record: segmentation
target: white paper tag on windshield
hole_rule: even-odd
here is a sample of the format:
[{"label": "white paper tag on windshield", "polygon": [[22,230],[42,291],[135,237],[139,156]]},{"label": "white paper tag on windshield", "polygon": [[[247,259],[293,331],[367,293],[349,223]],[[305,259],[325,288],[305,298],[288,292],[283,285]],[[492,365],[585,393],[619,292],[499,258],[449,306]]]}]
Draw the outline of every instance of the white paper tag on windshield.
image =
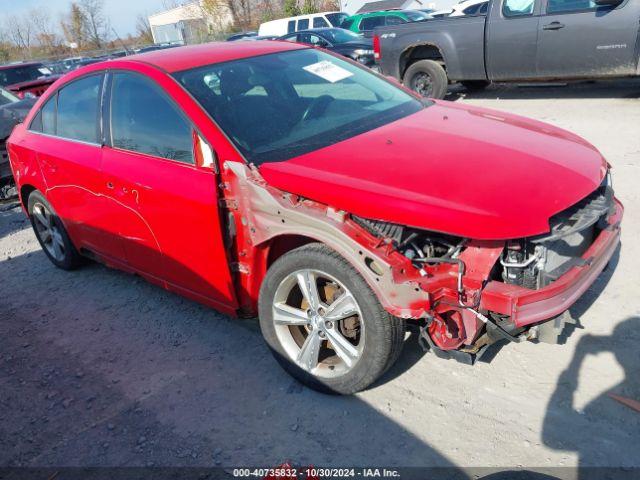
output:
[{"label": "white paper tag on windshield", "polygon": [[334,83],[347,78],[353,76],[353,73],[330,62],[325,60],[302,68],[315,75],[316,75],[329,82]]}]

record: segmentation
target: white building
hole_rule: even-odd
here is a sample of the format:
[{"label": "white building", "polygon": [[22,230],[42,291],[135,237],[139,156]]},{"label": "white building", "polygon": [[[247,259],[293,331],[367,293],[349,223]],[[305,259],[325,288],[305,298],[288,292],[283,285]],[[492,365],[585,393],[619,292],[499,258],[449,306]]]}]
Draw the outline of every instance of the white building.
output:
[{"label": "white building", "polygon": [[440,9],[449,8],[461,0],[340,0],[341,10],[349,15],[353,15],[357,13],[362,13],[386,10],[413,9]]},{"label": "white building", "polygon": [[[204,0],[196,0],[171,9],[154,14],[148,17],[155,43],[181,43],[186,44],[200,41],[203,33],[210,34],[227,30],[233,23],[233,18],[227,8],[222,5],[213,12],[205,7]],[[211,1],[206,4],[211,6]]]}]

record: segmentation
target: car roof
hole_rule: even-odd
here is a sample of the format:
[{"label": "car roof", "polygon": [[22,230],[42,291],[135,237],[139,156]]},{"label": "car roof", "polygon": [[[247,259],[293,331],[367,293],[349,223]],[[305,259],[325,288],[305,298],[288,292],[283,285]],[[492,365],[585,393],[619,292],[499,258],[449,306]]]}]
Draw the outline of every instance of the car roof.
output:
[{"label": "car roof", "polygon": [[28,66],[33,66],[42,65],[42,63],[40,62],[21,62],[17,63],[14,63],[10,64],[0,65],[0,70],[2,70],[16,68]]},{"label": "car roof", "polygon": [[286,51],[308,48],[307,46],[289,42],[266,41],[240,42],[217,42],[151,51],[126,57],[126,61],[131,61],[150,64],[170,73],[181,71],[217,63]]}]

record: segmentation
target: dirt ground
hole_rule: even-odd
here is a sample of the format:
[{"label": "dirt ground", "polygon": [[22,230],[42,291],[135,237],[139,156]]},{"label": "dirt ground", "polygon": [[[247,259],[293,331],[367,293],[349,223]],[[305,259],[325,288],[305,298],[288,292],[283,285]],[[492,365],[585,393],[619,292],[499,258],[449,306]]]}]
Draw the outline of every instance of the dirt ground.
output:
[{"label": "dirt ground", "polygon": [[[540,467],[611,466],[640,467],[640,414],[609,397],[610,392],[640,401],[640,113],[640,81],[625,81],[555,87],[520,88],[499,86],[467,97],[462,90],[450,94],[450,100],[527,115],[574,131],[599,147],[614,167],[614,185],[626,208],[622,246],[611,266],[572,310],[585,328],[575,330],[564,345],[511,344],[504,347],[486,362],[470,367],[424,354],[411,334],[399,363],[373,389],[349,398],[329,397],[304,389],[280,369],[264,345],[255,320],[234,320],[125,274],[93,264],[71,273],[55,269],[46,259],[20,209],[5,205],[0,213],[0,466],[277,466],[287,459],[298,465],[347,466],[445,466]],[[504,186],[518,196],[518,185]]]}]

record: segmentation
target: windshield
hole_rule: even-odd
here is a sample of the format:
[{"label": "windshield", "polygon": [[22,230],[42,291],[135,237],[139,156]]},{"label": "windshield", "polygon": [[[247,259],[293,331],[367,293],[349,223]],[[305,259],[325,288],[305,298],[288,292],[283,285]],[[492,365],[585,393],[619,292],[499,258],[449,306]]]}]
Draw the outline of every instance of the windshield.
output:
[{"label": "windshield", "polygon": [[341,12],[342,13],[329,13],[325,15],[326,17],[329,21],[334,27],[340,27],[345,20],[350,17],[346,14]]},{"label": "windshield", "polygon": [[353,32],[347,30],[341,29],[335,28],[337,29],[328,29],[322,33],[333,43],[337,44],[358,41],[362,42],[363,38],[359,35]]},{"label": "windshield", "polygon": [[47,68],[40,64],[34,65],[26,65],[18,66],[2,69],[0,69],[0,85],[11,85],[35,80],[46,76],[51,75],[51,71]]},{"label": "windshield", "polygon": [[363,67],[359,67],[324,52],[313,49],[304,49],[277,53],[217,64],[177,73],[175,77],[197,100],[223,130],[248,161],[255,164],[286,160],[350,138],[412,114],[424,108],[424,104],[401,89],[371,73]]},{"label": "windshield", "polygon": [[19,101],[19,98],[14,95],[11,93],[5,90],[0,88],[0,106],[12,103]]}]

